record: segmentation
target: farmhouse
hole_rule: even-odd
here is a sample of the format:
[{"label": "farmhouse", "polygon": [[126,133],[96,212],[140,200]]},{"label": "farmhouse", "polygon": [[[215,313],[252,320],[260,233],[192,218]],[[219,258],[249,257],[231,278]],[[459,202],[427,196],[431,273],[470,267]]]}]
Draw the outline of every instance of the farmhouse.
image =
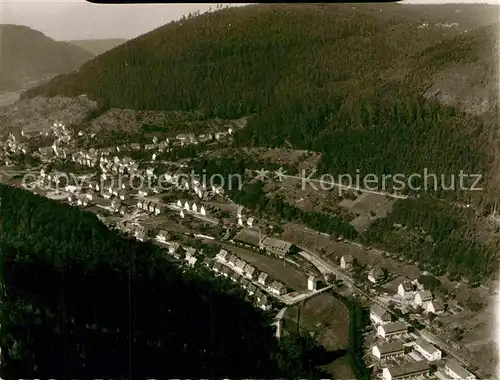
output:
[{"label": "farmhouse", "polygon": [[419,338],[414,342],[414,346],[415,350],[419,352],[427,361],[431,361],[440,360],[442,355],[441,351],[425,340],[421,338]]},{"label": "farmhouse", "polygon": [[409,379],[416,378],[429,373],[430,365],[425,361],[418,361],[416,362],[408,363],[395,367],[389,367],[383,368],[382,378],[385,380],[390,380]]},{"label": "farmhouse", "polygon": [[476,377],[461,365],[455,360],[454,359],[450,359],[446,362],[445,369],[445,373],[454,380],[475,380]]},{"label": "farmhouse", "polygon": [[376,325],[382,325],[391,322],[391,318],[390,315],[387,310],[384,309],[377,305],[373,305],[370,309],[370,318],[372,322]]},{"label": "farmhouse", "polygon": [[351,268],[353,263],[353,259],[352,255],[345,255],[341,257],[340,264],[342,269],[349,269]]},{"label": "farmhouse", "polygon": [[429,301],[427,305],[426,312],[429,313],[438,314],[443,312],[444,310],[444,305],[442,301],[438,299],[434,299],[434,300]]},{"label": "farmhouse", "polygon": [[427,290],[424,290],[419,292],[415,295],[414,304],[418,306],[424,306],[427,302],[431,301],[433,297],[431,292]]},{"label": "farmhouse", "polygon": [[399,284],[397,291],[398,295],[403,298],[407,298],[413,296],[414,292],[414,288],[412,283],[410,281],[406,280]]},{"label": "farmhouse", "polygon": [[372,348],[372,354],[380,360],[389,357],[403,355],[405,350],[403,343],[399,341],[394,342],[374,345]]},{"label": "farmhouse", "polygon": [[265,249],[267,253],[272,254],[279,255],[277,256],[283,257],[289,253],[292,247],[292,244],[284,241],[266,236],[260,243],[261,249]]},{"label": "farmhouse", "polygon": [[402,322],[393,322],[395,323],[391,323],[383,325],[378,326],[377,330],[377,334],[383,338],[387,338],[401,335],[406,334],[408,329],[406,323]]},{"label": "farmhouse", "polygon": [[384,278],[384,273],[380,267],[376,266],[370,270],[368,276],[368,280],[373,283],[376,283],[380,281]]}]

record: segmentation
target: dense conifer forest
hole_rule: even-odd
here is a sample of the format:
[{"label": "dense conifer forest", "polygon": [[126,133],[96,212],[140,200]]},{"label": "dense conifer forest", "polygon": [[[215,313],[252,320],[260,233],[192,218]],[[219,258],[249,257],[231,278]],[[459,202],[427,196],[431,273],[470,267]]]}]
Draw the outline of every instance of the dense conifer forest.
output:
[{"label": "dense conifer forest", "polygon": [[290,339],[280,345],[275,341],[269,318],[244,299],[241,290],[227,280],[221,280],[201,271],[183,273],[166,260],[165,251],[155,246],[126,239],[109,230],[92,214],[33,195],[23,190],[0,186],[0,269],[2,296],[0,312],[2,359],[0,365],[0,376],[5,379],[34,378],[155,378],[166,377],[231,378],[258,377],[316,378],[318,374],[304,358],[310,347],[299,340]]}]

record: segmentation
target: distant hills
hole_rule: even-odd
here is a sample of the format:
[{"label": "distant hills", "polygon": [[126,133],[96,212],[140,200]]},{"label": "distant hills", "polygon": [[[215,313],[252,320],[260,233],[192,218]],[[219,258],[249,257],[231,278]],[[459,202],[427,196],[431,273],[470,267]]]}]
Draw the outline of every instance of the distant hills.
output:
[{"label": "distant hills", "polygon": [[500,136],[492,126],[497,104],[499,6],[454,4],[417,6],[394,4],[256,4],[190,17],[171,23],[131,40],[84,64],[78,72],[59,76],[46,84],[28,91],[25,96],[77,95],[85,93],[105,107],[160,110],[202,111],[206,116],[233,119],[252,114],[246,129],[237,134],[236,143],[244,146],[253,145],[269,147],[285,145],[320,152],[322,156],[321,170],[337,173],[399,173],[421,172],[423,168],[436,173],[454,173],[460,170],[485,174],[489,181],[498,178]]},{"label": "distant hills", "polygon": [[45,76],[74,71],[89,59],[93,58],[93,54],[77,46],[64,42],[58,42],[46,36],[42,33],[25,26],[17,25],[1,24],[0,29],[0,47],[1,51],[0,82],[0,90],[16,89],[24,83],[30,81],[37,80]]},{"label": "distant hills", "polygon": [[116,38],[109,39],[103,39],[81,40],[76,40],[66,41],[72,45],[80,47],[89,52],[95,56],[100,55],[126,42],[126,39]]}]

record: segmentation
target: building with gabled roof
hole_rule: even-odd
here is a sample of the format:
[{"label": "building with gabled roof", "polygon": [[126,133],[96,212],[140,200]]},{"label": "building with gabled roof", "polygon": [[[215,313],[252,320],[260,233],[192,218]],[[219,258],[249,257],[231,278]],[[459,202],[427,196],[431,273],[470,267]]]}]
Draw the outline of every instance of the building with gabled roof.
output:
[{"label": "building with gabled roof", "polygon": [[394,380],[409,379],[416,378],[429,373],[430,368],[429,364],[425,361],[418,361],[416,362],[406,363],[398,366],[392,367],[387,367],[383,368],[382,377],[385,380]]},{"label": "building with gabled roof", "polygon": [[406,323],[405,322],[401,322],[397,321],[399,322],[395,322],[382,325],[378,326],[377,331],[377,335],[381,336],[382,338],[386,338],[390,337],[399,336],[407,333],[408,329],[408,327]]},{"label": "building with gabled roof", "polygon": [[349,269],[351,268],[354,261],[353,256],[349,254],[350,255],[344,255],[342,256],[340,261],[340,265],[342,269]]},{"label": "building with gabled roof", "polygon": [[376,304],[375,304],[371,306],[370,311],[370,320],[376,325],[381,325],[386,324],[391,322],[391,317],[388,311],[385,309]]},{"label": "building with gabled roof", "polygon": [[448,359],[445,365],[445,374],[454,380],[474,380],[477,378],[459,363],[459,362],[454,359]]},{"label": "building with gabled roof", "polygon": [[444,303],[439,299],[436,299],[432,300],[427,303],[426,312],[429,313],[437,314],[442,313],[445,309]]},{"label": "building with gabled roof", "polygon": [[423,339],[424,338],[419,338],[414,342],[414,346],[415,350],[419,352],[426,360],[431,362],[433,361],[440,360],[442,355],[442,352],[430,343]]},{"label": "building with gabled roof", "polygon": [[269,286],[269,290],[274,293],[278,295],[282,295],[287,293],[287,289],[285,285],[278,281],[273,281]]},{"label": "building with gabled roof", "polygon": [[405,298],[412,297],[414,294],[414,286],[410,281],[406,280],[405,280],[398,285],[397,293],[400,297]]},{"label": "building with gabled roof", "polygon": [[267,273],[263,272],[261,272],[258,278],[258,283],[264,286],[266,286],[268,283],[269,279],[269,275]]},{"label": "building with gabled roof", "polygon": [[432,294],[429,290],[424,290],[417,293],[416,293],[414,301],[415,305],[420,306],[426,306],[426,303],[432,300],[433,299]]},{"label": "building with gabled roof", "polygon": [[396,341],[394,342],[378,344],[372,346],[372,353],[376,358],[380,360],[389,357],[403,355],[405,351],[405,347],[401,341]]},{"label": "building with gabled roof", "polygon": [[216,256],[216,259],[221,260],[219,261],[227,262],[229,258],[229,252],[223,249],[222,248]]}]

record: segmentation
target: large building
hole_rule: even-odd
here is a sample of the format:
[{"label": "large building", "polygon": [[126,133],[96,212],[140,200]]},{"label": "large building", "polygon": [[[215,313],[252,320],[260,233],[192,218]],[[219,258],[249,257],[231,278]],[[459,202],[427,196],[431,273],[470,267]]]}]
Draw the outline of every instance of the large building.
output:
[{"label": "large building", "polygon": [[372,354],[380,360],[389,357],[398,356],[404,354],[405,348],[402,342],[398,341],[394,342],[374,345],[372,348]]},{"label": "large building", "polygon": [[408,329],[407,324],[404,322],[393,322],[395,323],[391,323],[383,325],[378,326],[377,331],[377,335],[381,336],[383,338],[387,338],[402,335],[407,333]]},{"label": "large building", "polygon": [[265,249],[268,253],[277,255],[283,257],[287,255],[290,251],[292,247],[292,244],[284,241],[266,236],[260,243],[260,248]]},{"label": "large building", "polygon": [[466,369],[455,360],[453,359],[449,359],[446,364],[445,367],[445,374],[454,380],[475,380],[475,376]]},{"label": "large building", "polygon": [[388,311],[377,305],[373,305],[370,309],[370,320],[374,323],[372,324],[379,325],[389,323],[391,322],[391,318],[389,313],[388,312]]},{"label": "large building", "polygon": [[399,380],[416,378],[429,373],[430,365],[425,361],[418,361],[416,362],[408,363],[395,367],[389,367],[383,368],[382,378],[385,380]]},{"label": "large building", "polygon": [[414,346],[415,350],[419,352],[427,361],[433,361],[440,360],[442,356],[442,352],[430,343],[425,340],[421,338],[419,338],[414,342]]}]

